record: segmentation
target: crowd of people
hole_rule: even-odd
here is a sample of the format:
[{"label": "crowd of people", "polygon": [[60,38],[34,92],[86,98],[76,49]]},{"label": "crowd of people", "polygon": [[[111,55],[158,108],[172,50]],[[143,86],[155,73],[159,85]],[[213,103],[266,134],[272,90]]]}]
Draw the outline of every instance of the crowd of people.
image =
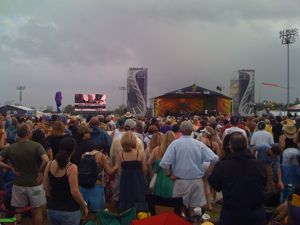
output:
[{"label": "crowd of people", "polygon": [[[77,224],[91,214],[102,210],[109,205],[112,211],[123,212],[133,207],[138,211],[149,211],[146,194],[152,194],[166,198],[182,198],[189,220],[194,218],[197,207],[212,212],[217,204],[222,206],[219,224],[224,225],[262,225],[267,223],[266,207],[277,208],[273,219],[279,222],[295,225],[300,223],[300,117],[292,117],[268,116],[240,118],[236,116],[211,116],[175,117],[171,116],[154,118],[135,117],[128,112],[122,116],[91,116],[84,118],[75,116],[59,115],[45,116],[40,118],[30,117],[16,117],[9,115],[0,116],[0,190],[9,197],[9,207],[19,209],[30,206],[34,225],[44,224],[46,218],[44,213],[47,209],[47,219],[49,224]],[[0,201],[0,211],[8,205]]]}]

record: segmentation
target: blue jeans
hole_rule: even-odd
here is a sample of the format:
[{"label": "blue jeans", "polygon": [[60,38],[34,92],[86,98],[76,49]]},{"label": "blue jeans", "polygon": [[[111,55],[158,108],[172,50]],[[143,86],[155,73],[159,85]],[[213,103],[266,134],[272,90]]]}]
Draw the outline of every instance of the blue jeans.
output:
[{"label": "blue jeans", "polygon": [[48,209],[47,212],[48,220],[50,225],[79,225],[80,223],[81,218],[81,214],[80,210],[71,212],[55,210]]}]

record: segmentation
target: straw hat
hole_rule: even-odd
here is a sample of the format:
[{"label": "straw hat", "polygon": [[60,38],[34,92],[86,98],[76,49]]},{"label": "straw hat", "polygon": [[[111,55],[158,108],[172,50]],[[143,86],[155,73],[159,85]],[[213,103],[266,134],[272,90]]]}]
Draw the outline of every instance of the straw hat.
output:
[{"label": "straw hat", "polygon": [[293,136],[297,131],[297,129],[295,125],[290,123],[289,123],[285,125],[284,128],[284,132],[286,135]]},{"label": "straw hat", "polygon": [[126,112],[124,116],[127,118],[132,118],[133,116],[131,112]]}]

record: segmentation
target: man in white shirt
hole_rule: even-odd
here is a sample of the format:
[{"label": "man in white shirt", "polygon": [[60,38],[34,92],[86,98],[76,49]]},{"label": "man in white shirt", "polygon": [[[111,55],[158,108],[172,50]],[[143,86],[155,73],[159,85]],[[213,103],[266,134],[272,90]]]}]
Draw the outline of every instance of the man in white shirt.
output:
[{"label": "man in white shirt", "polygon": [[270,146],[274,144],[274,142],[273,138],[271,134],[265,130],[266,126],[265,122],[263,121],[259,121],[257,125],[257,131],[255,132],[254,133],[251,139],[250,144],[253,147],[258,146],[264,144],[269,144]]},{"label": "man in white shirt", "polygon": [[247,139],[247,135],[246,131],[238,127],[239,119],[240,118],[236,116],[232,116],[230,119],[230,124],[232,125],[231,127],[224,130],[223,137],[224,138],[225,136],[234,132],[238,132],[242,133]]}]

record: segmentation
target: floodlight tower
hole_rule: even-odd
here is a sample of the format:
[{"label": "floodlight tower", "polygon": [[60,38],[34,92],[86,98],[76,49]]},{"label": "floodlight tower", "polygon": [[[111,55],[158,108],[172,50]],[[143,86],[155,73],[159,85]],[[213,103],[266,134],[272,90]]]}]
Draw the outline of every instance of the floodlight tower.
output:
[{"label": "floodlight tower", "polygon": [[119,91],[120,89],[123,93],[123,107],[125,107],[125,95],[126,87],[125,86],[121,86],[120,88],[119,86]]},{"label": "floodlight tower", "polygon": [[22,91],[25,90],[26,87],[24,86],[17,86],[16,89],[20,91],[19,93],[19,97],[20,105],[22,105]]},{"label": "floodlight tower", "polygon": [[281,42],[283,45],[287,45],[287,110],[288,112],[289,104],[289,94],[290,90],[289,73],[289,45],[295,42],[296,41],[295,37],[298,36],[298,29],[294,28],[293,29],[289,29],[280,31],[280,36]]}]

